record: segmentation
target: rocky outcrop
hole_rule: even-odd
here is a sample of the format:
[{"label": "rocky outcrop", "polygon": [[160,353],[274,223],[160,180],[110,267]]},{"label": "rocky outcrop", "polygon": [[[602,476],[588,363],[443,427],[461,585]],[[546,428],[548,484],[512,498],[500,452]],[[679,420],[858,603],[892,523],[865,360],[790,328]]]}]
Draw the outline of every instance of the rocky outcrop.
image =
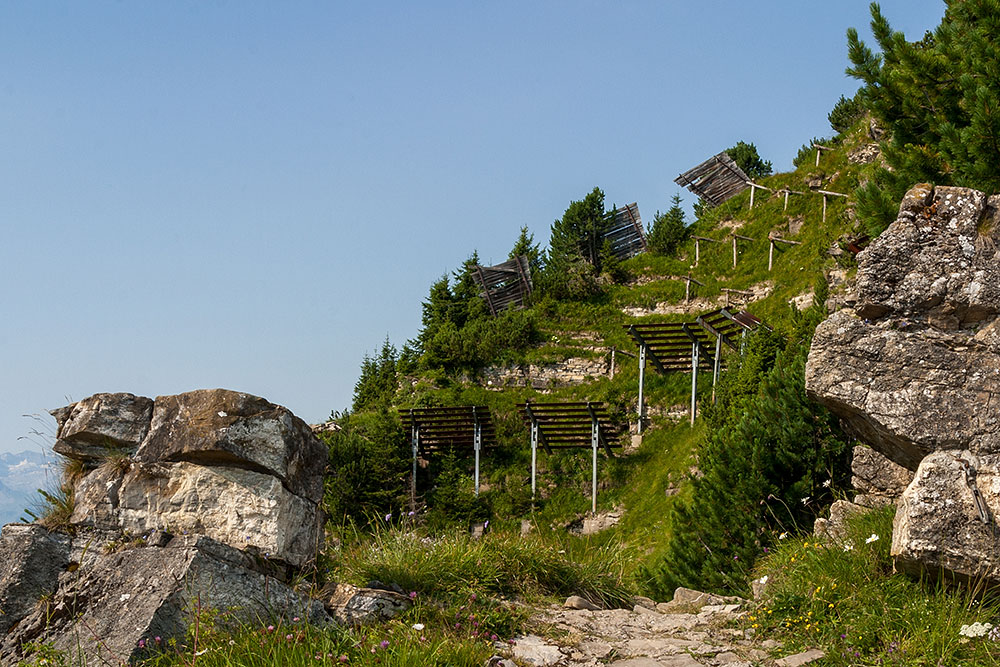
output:
[{"label": "rocky outcrop", "polygon": [[[332,622],[322,604],[299,595],[289,586],[265,574],[251,555],[203,536],[169,536],[164,546],[152,546],[144,543],[119,545],[118,549],[93,548],[96,534],[84,532],[71,542],[68,537],[52,534],[38,526],[5,526],[0,537],[0,554],[35,552],[20,562],[22,570],[29,570],[36,583],[24,586],[24,577],[4,577],[0,582],[0,607],[7,631],[0,641],[0,664],[17,664],[28,642],[46,643],[82,664],[128,664],[144,655],[144,645],[154,646],[154,639],[183,641],[190,618],[200,610],[225,610],[233,622],[265,624],[276,617],[290,619],[296,616],[321,625]],[[79,554],[86,552],[92,556],[80,563]]]},{"label": "rocky outcrop", "polygon": [[[900,467],[915,473],[898,502],[891,551],[900,570],[946,572],[950,577],[1000,585],[1000,571],[996,556],[1000,543],[994,513],[1000,505],[1000,377],[1000,258],[997,248],[1000,196],[989,197],[971,189],[922,185],[913,187],[902,200],[898,219],[858,256],[856,309],[838,311],[817,328],[806,368],[806,391],[841,417],[847,429]],[[868,454],[863,454],[854,476],[865,504],[878,504],[880,497],[891,498],[909,475],[870,456],[869,473],[858,474]]]},{"label": "rocky outcrop", "polygon": [[527,364],[512,366],[500,366],[488,367],[482,371],[482,382],[487,388],[499,390],[508,387],[530,387],[540,390],[544,390],[581,384],[601,377],[610,376],[612,372],[610,360],[606,358],[592,359],[581,357],[575,357],[549,364]]},{"label": "rocky outcrop", "polygon": [[96,467],[77,482],[71,522],[139,535],[153,530],[204,535],[239,549],[250,548],[269,557],[300,567],[314,558],[321,535],[320,503],[327,452],[306,424],[285,408],[251,395],[216,388],[148,399],[127,394],[100,394],[53,412],[59,423],[58,435],[62,454]]},{"label": "rocky outcrop", "polygon": [[320,509],[327,452],[308,426],[286,409],[250,395],[215,388],[152,399],[126,394],[99,394],[52,412],[58,423],[56,450],[81,463],[82,473],[69,479],[75,504],[64,536],[37,525],[8,525],[0,535],[0,664],[17,664],[28,642],[40,642],[67,653],[73,663],[122,664],[141,658],[143,646],[156,638],[183,640],[191,619],[201,610],[224,610],[232,620],[247,623],[296,616],[321,624],[333,621],[322,604],[298,593],[288,584],[296,570],[314,561],[322,538]]},{"label": "rocky outcrop", "polygon": [[1000,582],[1000,534],[995,522],[1000,505],[1000,457],[978,458],[965,451],[940,451],[929,455],[922,461],[913,480],[901,498],[894,523],[891,550],[899,569],[917,574],[927,570],[947,573],[954,577],[979,584]]},{"label": "rocky outcrop", "polygon": [[905,196],[898,219],[859,256],[857,309],[837,312],[817,328],[806,371],[807,392],[840,416],[850,431],[898,464],[913,471],[930,451],[967,448],[977,453],[1000,453],[1000,418],[992,406],[1000,397],[1000,330],[995,319],[1000,309],[1000,267],[994,218],[1000,199],[967,189],[919,185]]},{"label": "rocky outcrop", "polygon": [[53,449],[64,456],[86,462],[98,462],[115,453],[133,454],[148,433],[152,416],[153,403],[151,399],[127,393],[100,393],[51,412],[58,422],[57,439]]}]

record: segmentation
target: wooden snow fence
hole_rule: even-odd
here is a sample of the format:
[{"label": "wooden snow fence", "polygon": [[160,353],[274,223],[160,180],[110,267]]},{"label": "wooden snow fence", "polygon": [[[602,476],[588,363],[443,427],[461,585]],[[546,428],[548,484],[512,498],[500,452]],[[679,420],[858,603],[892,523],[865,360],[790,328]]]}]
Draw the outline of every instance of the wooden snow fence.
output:
[{"label": "wooden snow fence", "polygon": [[495,429],[489,409],[484,406],[471,406],[454,407],[429,407],[398,410],[404,428],[409,430],[412,458],[411,499],[411,511],[416,510],[416,482],[418,456],[428,458],[431,454],[445,450],[472,449],[474,453],[474,480],[475,494],[479,496],[480,484],[480,455],[482,448],[496,445]]},{"label": "wooden snow fence", "polygon": [[637,203],[633,203],[627,206],[619,207],[608,214],[608,228],[601,239],[609,242],[612,256],[620,260],[624,260],[647,250],[647,244]]},{"label": "wooden snow fence", "polygon": [[609,457],[613,456],[613,449],[621,446],[619,441],[625,430],[623,426],[612,421],[608,408],[603,402],[581,402],[539,403],[527,402],[518,407],[523,419],[530,429],[531,463],[531,480],[532,500],[536,498],[537,484],[537,451],[540,446],[550,455],[555,449],[592,449],[592,512],[596,513],[597,503],[597,483],[598,449],[603,448]]},{"label": "wooden snow fence", "polygon": [[724,150],[675,178],[676,183],[686,188],[711,206],[717,206],[746,189],[750,183],[750,179]]},{"label": "wooden snow fence", "polygon": [[477,265],[473,273],[474,278],[482,290],[481,295],[486,302],[492,315],[495,316],[507,309],[522,307],[532,291],[532,283],[528,258],[522,255],[503,263],[493,266],[485,267]]},{"label": "wooden snow fence", "polygon": [[639,366],[638,431],[642,432],[646,418],[644,388],[646,362],[647,358],[660,373],[675,372],[692,372],[690,408],[690,422],[693,427],[697,412],[698,371],[712,370],[713,401],[721,368],[722,348],[723,344],[742,355],[746,334],[763,325],[762,321],[746,311],[733,312],[725,307],[699,316],[694,321],[669,323],[638,323],[624,326],[639,349],[638,361]]}]

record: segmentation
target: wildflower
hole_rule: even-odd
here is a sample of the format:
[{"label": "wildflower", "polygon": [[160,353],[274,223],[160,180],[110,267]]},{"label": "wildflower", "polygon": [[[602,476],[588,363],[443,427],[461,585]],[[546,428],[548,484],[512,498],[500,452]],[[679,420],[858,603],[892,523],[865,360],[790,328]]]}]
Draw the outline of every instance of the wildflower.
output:
[{"label": "wildflower", "polygon": [[228,641],[229,646],[235,646],[236,644],[235,640],[231,639]]},{"label": "wildflower", "polygon": [[420,640],[422,642],[426,642],[427,640],[426,636],[421,635]]},{"label": "wildflower", "polygon": [[289,633],[285,637],[286,641],[290,641],[293,639],[293,635]]},{"label": "wildflower", "polygon": [[349,660],[347,655],[341,654],[338,659],[340,663],[347,663]]},{"label": "wildflower", "polygon": [[161,642],[162,641],[160,636],[155,636],[154,639],[155,643],[160,644]]},{"label": "wildflower", "polygon": [[494,642],[498,640],[498,635],[494,633],[490,635],[490,637],[491,641],[495,641]]},{"label": "wildflower", "polygon": [[990,631],[988,637],[991,641],[996,641],[1000,640],[1000,626],[994,626]]},{"label": "wildflower", "polygon": [[267,627],[267,631],[269,632],[273,632],[275,629],[276,628],[272,625],[268,625]]},{"label": "wildflower", "polygon": [[880,539],[878,535],[874,533],[870,536],[870,537],[866,539],[866,544],[869,544],[876,541]]},{"label": "wildflower", "polygon": [[390,521],[392,517],[392,513],[390,512],[385,515],[385,521],[388,522]]},{"label": "wildflower", "polygon": [[409,511],[407,516],[409,517],[413,517],[415,514],[415,512],[411,510],[412,511]]},{"label": "wildflower", "polygon": [[973,638],[984,636],[994,627],[989,623],[981,623],[977,622],[970,625],[963,625],[958,633],[962,636]]},{"label": "wildflower", "polygon": [[822,485],[825,488],[829,488],[831,484],[831,481],[832,480],[828,479],[824,481]]},{"label": "wildflower", "polygon": [[801,501],[803,505],[807,505],[809,503],[810,499],[810,497],[808,496],[801,498]]},{"label": "wildflower", "polygon": [[843,545],[843,551],[847,552],[851,551],[855,548],[854,547],[853,543],[848,542]]},{"label": "wildflower", "polygon": [[767,575],[763,575],[758,581],[758,583],[762,584],[762,585],[767,583],[769,577]]},{"label": "wildflower", "polygon": [[788,533],[787,532],[782,532],[779,536],[778,538],[779,540],[783,540],[787,538],[788,537]]},{"label": "wildflower", "polygon": [[412,625],[413,630],[422,631],[425,627],[425,625],[421,623],[416,623]]},{"label": "wildflower", "polygon": [[297,616],[296,616],[291,620],[294,622],[299,622],[300,620],[301,619]]},{"label": "wildflower", "polygon": [[383,640],[380,642],[380,646],[382,649],[386,649],[389,645],[389,641],[387,640]]},{"label": "wildflower", "polygon": [[145,639],[140,639],[138,642],[138,646],[140,649],[145,648]]},{"label": "wildflower", "polygon": [[409,599],[411,600],[415,600],[419,594],[415,591],[411,591],[409,594]]}]

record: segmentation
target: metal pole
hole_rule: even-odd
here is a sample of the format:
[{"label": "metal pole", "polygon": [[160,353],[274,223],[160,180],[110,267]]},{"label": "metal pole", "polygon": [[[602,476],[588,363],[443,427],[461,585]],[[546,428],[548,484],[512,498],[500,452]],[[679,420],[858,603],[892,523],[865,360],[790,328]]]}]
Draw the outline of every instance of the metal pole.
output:
[{"label": "metal pole", "polygon": [[596,416],[592,413],[592,514],[596,514],[597,488],[597,473],[598,451],[599,429],[599,423]]},{"label": "metal pole", "polygon": [[756,188],[751,184],[751,191],[749,207],[752,211],[754,204],[754,197]]},{"label": "metal pole", "polygon": [[695,257],[695,261],[694,265],[697,267],[699,263],[700,255],[700,240],[695,238],[695,250],[696,252]]},{"label": "metal pole", "polygon": [[733,265],[734,270],[737,265],[737,240],[735,235],[732,240]]},{"label": "metal pole", "polygon": [[475,457],[474,472],[475,494],[478,498],[480,490],[480,461],[481,439],[481,426],[475,406],[473,409],[474,423],[474,447]]},{"label": "metal pole", "polygon": [[823,193],[823,196],[822,222],[825,223],[826,219],[827,203],[827,195]]},{"label": "metal pole", "polygon": [[790,191],[786,189],[784,195],[784,208],[783,210],[787,211],[788,199],[790,192]]},{"label": "metal pole", "polygon": [[537,422],[532,415],[531,436],[531,491],[532,501],[534,501],[536,497],[536,476],[537,464],[538,428]]},{"label": "metal pole", "polygon": [[411,494],[411,511],[416,513],[416,488],[417,466],[417,460],[419,445],[419,426],[415,422],[412,428],[411,442],[412,454]]},{"label": "metal pole", "polygon": [[646,361],[647,347],[645,343],[640,344],[639,355],[639,384],[638,407],[638,418],[637,433],[642,435],[644,424],[644,418],[645,414],[644,405],[644,382]]},{"label": "metal pole", "polygon": [[696,405],[697,383],[698,368],[699,358],[698,354],[699,350],[698,343],[694,342],[692,345],[692,379],[691,392],[690,415],[690,425],[694,426],[696,415]]},{"label": "metal pole", "polygon": [[712,401],[714,405],[716,398],[716,388],[721,368],[721,336],[717,336],[716,339],[715,355],[713,369]]},{"label": "metal pole", "polygon": [[774,240],[770,240],[769,249],[768,269],[769,273],[772,269],[773,261],[773,252],[775,245]]}]

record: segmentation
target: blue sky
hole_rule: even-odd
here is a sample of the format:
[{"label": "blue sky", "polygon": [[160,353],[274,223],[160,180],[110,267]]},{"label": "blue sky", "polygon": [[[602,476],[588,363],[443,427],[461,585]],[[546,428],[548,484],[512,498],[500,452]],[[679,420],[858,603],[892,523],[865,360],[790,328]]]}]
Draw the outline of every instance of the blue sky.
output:
[{"label": "blue sky", "polygon": [[[553,219],[597,185],[609,204],[637,201],[644,221],[668,207],[677,174],[740,140],[752,141],[777,170],[787,169],[801,144],[831,133],[825,116],[841,94],[851,95],[858,85],[846,76],[846,28],[856,26],[867,37],[868,3],[854,0],[757,2],[338,2],[0,3],[0,292],[0,452],[35,446],[21,439],[37,424],[26,417],[105,390],[153,396],[220,386],[261,395],[314,423],[349,405],[361,358],[388,336],[397,346],[417,335],[421,303],[431,283],[477,250],[484,261],[502,261],[525,224],[544,245]],[[880,4],[894,26],[914,39],[940,23],[944,2],[891,0]]]}]

